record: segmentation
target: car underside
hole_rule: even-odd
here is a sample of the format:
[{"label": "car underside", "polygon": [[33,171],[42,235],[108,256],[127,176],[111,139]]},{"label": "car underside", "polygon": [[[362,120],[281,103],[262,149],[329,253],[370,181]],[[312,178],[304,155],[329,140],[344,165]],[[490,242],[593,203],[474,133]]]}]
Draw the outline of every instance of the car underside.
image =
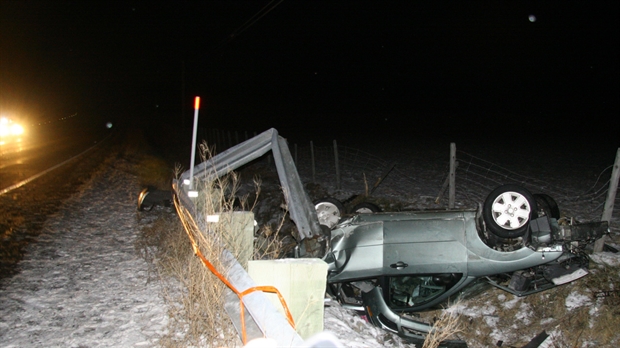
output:
[{"label": "car underside", "polygon": [[432,325],[415,320],[412,313],[439,308],[451,300],[476,293],[483,286],[494,286],[518,296],[525,296],[576,280],[588,274],[589,258],[585,250],[597,239],[610,232],[606,221],[577,223],[568,218],[561,218],[556,204],[549,196],[532,194],[517,185],[503,185],[491,193],[483,205],[475,210],[454,210],[403,212],[359,213],[342,220],[332,227],[324,261],[328,263],[327,291],[346,307],[365,312],[374,325],[413,340],[420,340],[433,329]]}]

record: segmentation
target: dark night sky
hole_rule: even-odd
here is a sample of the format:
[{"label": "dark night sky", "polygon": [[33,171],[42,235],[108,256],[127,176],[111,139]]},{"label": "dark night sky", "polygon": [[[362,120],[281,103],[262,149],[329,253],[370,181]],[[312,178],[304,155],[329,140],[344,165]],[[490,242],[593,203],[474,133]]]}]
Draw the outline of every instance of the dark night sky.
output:
[{"label": "dark night sky", "polygon": [[[155,2],[123,1],[0,1],[0,110],[37,119],[55,118],[76,113],[120,120],[136,119],[148,124],[191,122],[193,95],[202,96],[201,122],[220,128],[260,131],[272,127],[285,131],[333,132],[351,128],[368,130],[413,128],[429,132],[452,124],[460,128],[498,131],[595,127],[618,126],[620,94],[618,1],[286,1],[179,1]],[[266,6],[280,4],[248,27],[242,26]]]}]

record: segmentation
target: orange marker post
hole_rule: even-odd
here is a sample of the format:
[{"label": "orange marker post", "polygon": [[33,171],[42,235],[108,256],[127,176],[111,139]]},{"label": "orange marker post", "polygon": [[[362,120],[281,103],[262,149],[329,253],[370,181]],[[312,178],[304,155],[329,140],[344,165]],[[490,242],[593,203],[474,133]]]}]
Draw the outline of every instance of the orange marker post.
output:
[{"label": "orange marker post", "polygon": [[196,95],[194,106],[194,122],[193,126],[192,145],[191,153],[190,172],[190,181],[188,193],[190,197],[194,194],[193,189],[194,191],[194,177],[193,173],[195,164],[195,158],[197,135],[198,116],[200,103],[200,97]]}]

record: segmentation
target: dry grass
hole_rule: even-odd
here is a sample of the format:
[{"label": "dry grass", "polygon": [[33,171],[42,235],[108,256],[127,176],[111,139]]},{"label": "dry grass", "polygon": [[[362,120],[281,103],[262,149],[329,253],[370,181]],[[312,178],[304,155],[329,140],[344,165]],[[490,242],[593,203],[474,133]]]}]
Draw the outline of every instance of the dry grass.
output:
[{"label": "dry grass", "polygon": [[[553,338],[553,348],[568,347],[609,347],[620,345],[620,316],[619,301],[615,298],[593,298],[597,291],[617,290],[620,283],[620,268],[591,263],[591,275],[572,283],[523,298],[517,298],[501,290],[492,288],[473,299],[453,306],[462,310],[458,316],[446,311],[427,312],[422,315],[427,318],[440,317],[434,325],[445,328],[429,336],[424,347],[436,347],[438,342],[452,336],[464,340],[472,347],[495,347],[501,339],[503,346],[521,347],[544,330]],[[222,298],[224,286],[200,261],[194,254],[189,236],[196,241],[201,251],[221,273],[225,273],[227,267],[219,263],[221,252],[224,247],[235,253],[239,253],[238,242],[226,230],[218,227],[211,228],[208,236],[202,233],[184,212],[180,211],[180,218],[173,214],[164,214],[144,230],[137,248],[157,267],[151,278],[162,282],[169,309],[168,335],[162,339],[161,345],[165,347],[192,346],[230,347],[242,345],[223,307]],[[224,217],[240,207],[234,196],[238,185],[238,178],[234,173],[221,180],[210,183],[203,183],[196,203],[202,213],[208,215],[222,212]],[[284,214],[279,224],[264,227],[259,233],[253,259],[270,259],[282,257],[282,239],[280,234],[285,220]],[[577,294],[591,299],[589,304],[576,308],[568,308],[566,299]],[[145,170],[144,182],[155,182],[164,176],[160,170]],[[164,163],[146,158],[146,166],[161,167]],[[260,181],[256,180],[256,198],[260,192]],[[243,203],[246,211],[252,208]],[[451,336],[438,336],[447,333]],[[154,173],[153,179],[147,178]]]},{"label": "dry grass", "polygon": [[[472,347],[483,347],[496,346],[502,340],[502,346],[517,347],[523,346],[544,330],[550,335],[553,348],[583,347],[612,347],[620,344],[620,307],[620,302],[616,297],[595,298],[594,294],[600,291],[616,289],[619,283],[620,267],[602,266],[591,261],[591,271],[589,275],[577,281],[525,297],[516,297],[502,290],[493,288],[472,299],[455,306],[461,314],[459,320],[466,329],[459,333],[459,338],[464,340]],[[424,313],[424,317],[428,320],[434,316],[439,316],[441,311]],[[581,300],[572,302],[571,298]]]},{"label": "dry grass", "polygon": [[[259,259],[277,258],[281,253],[278,235],[282,223],[274,229],[262,233],[264,238],[262,247],[253,254],[246,254],[248,250],[238,233],[233,233],[230,228],[235,210],[251,210],[256,203],[247,204],[247,197],[235,198],[240,179],[234,172],[212,182],[196,181],[199,194],[194,203],[202,216],[220,215],[220,223],[208,223],[204,221],[196,221],[182,205],[176,204],[177,214],[162,214],[155,222],[143,229],[141,238],[137,245],[144,258],[156,267],[152,279],[156,276],[163,285],[163,293],[168,305],[168,334],[160,342],[163,347],[195,346],[228,347],[242,346],[242,342],[224,308],[224,292],[227,286],[196,257],[195,249],[206,258],[219,273],[226,275],[229,265],[222,262],[222,253],[225,249],[230,252],[242,263],[252,257]],[[256,197],[260,194],[260,180],[255,179]],[[203,159],[210,156],[210,150],[203,145]],[[163,162],[149,162],[158,168]],[[208,231],[204,230],[203,226],[208,226]]]},{"label": "dry grass", "polygon": [[443,341],[452,339],[464,330],[465,324],[460,319],[460,315],[455,312],[447,311],[443,310],[440,315],[433,325],[433,329],[427,336],[422,347],[423,348],[437,348]]}]

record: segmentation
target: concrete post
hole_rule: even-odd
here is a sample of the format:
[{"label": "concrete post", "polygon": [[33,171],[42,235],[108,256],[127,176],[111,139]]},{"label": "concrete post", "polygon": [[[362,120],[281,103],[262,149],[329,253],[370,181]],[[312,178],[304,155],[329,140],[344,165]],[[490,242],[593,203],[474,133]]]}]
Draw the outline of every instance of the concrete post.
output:
[{"label": "concrete post", "polygon": [[[327,264],[319,259],[302,259],[260,260],[248,261],[248,272],[251,278],[260,286],[268,285],[277,288],[284,298],[295,323],[297,333],[304,339],[323,331],[324,300],[327,272]],[[266,294],[269,299],[278,310],[285,313],[276,294]]]},{"label": "concrete post", "polygon": [[237,260],[246,271],[248,262],[252,257],[254,249],[254,216],[252,212],[242,211],[236,212],[227,212],[216,215],[208,215],[206,219],[206,223],[216,223],[229,225],[226,229],[230,234],[226,235],[226,248],[236,256]]}]

